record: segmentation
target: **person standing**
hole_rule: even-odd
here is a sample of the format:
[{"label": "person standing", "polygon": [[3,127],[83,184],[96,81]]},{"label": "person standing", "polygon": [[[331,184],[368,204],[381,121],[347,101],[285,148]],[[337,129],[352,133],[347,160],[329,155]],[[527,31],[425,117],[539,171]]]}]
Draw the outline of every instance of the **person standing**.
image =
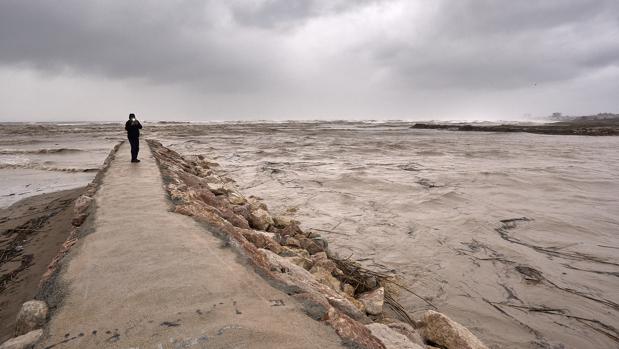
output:
[{"label": "person standing", "polygon": [[131,146],[131,162],[136,163],[141,161],[138,158],[140,129],[142,129],[142,126],[138,120],[136,119],[135,114],[131,113],[128,120],[125,125],[125,130],[127,131],[127,135],[129,142]]}]

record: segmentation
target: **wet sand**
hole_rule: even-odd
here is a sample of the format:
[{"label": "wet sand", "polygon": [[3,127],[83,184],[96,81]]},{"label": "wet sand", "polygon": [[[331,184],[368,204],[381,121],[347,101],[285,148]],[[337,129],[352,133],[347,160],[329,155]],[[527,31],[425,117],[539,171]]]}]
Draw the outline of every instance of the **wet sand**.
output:
[{"label": "wet sand", "polygon": [[37,292],[39,282],[49,263],[57,253],[70,232],[73,209],[73,201],[82,193],[82,188],[78,188],[28,197],[0,211],[0,343],[13,336],[16,316],[23,302],[33,299]]}]

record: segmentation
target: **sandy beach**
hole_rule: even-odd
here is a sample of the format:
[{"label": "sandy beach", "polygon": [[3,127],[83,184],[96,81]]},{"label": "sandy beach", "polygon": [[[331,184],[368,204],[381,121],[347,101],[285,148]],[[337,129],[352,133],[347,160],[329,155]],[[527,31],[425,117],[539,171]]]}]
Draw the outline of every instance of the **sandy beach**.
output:
[{"label": "sandy beach", "polygon": [[12,337],[14,332],[14,322],[22,303],[34,298],[38,290],[39,282],[49,263],[59,250],[62,244],[69,235],[73,213],[73,202],[82,192],[81,188],[60,191],[28,197],[6,208],[0,209],[0,250],[2,251],[0,261],[0,328],[0,342]]}]

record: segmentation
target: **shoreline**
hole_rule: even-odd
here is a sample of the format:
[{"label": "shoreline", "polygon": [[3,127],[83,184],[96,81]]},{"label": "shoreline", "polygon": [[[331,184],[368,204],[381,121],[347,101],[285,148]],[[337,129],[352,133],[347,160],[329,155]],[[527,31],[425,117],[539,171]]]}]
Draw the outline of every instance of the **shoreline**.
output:
[{"label": "shoreline", "polygon": [[467,123],[457,124],[425,123],[416,123],[409,128],[413,129],[432,129],[456,131],[496,132],[502,132],[507,133],[520,132],[537,134],[556,135],[604,136],[619,136],[619,121],[612,121],[560,122],[551,124],[533,125],[518,125],[512,124],[490,125],[475,125]]},{"label": "shoreline", "polygon": [[13,336],[15,319],[22,303],[34,298],[37,294],[39,281],[47,269],[48,264],[60,249],[70,232],[71,221],[73,216],[73,203],[84,191],[85,187],[52,192],[26,197],[8,207],[0,209],[0,230],[2,234],[0,238],[0,305],[0,343]]}]

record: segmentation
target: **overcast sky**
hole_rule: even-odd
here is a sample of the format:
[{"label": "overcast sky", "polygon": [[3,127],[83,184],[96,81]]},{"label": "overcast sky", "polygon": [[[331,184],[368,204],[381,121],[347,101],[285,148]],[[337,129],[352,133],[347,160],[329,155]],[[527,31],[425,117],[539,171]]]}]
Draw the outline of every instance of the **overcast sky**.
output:
[{"label": "overcast sky", "polygon": [[82,0],[0,0],[0,121],[41,120],[123,120],[130,111],[147,120],[318,119],[475,119],[504,120],[547,115],[555,111],[577,115],[619,110],[619,1],[615,0],[257,0],[176,0],[172,1]]}]

